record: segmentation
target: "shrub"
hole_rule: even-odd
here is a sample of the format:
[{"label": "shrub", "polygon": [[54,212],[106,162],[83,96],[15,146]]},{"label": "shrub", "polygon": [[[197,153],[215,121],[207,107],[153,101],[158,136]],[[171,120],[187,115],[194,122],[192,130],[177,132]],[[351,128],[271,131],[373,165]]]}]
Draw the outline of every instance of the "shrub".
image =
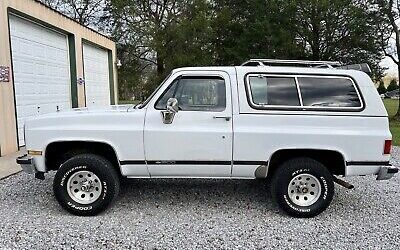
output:
[{"label": "shrub", "polygon": [[383,94],[386,93],[387,90],[383,81],[382,80],[379,82],[379,86],[378,86],[377,90],[379,94]]},{"label": "shrub", "polygon": [[398,89],[399,87],[397,83],[396,79],[392,79],[390,82],[389,87],[388,85],[387,90],[388,92],[391,91]]}]

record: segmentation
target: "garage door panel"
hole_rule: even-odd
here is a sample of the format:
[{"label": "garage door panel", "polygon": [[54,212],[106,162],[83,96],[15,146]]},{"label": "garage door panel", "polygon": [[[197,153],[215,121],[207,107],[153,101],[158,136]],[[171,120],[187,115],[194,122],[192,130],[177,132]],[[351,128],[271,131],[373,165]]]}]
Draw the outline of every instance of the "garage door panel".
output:
[{"label": "garage door panel", "polygon": [[18,130],[19,138],[19,144],[24,145],[23,131],[22,130],[25,119],[41,114],[47,113],[56,112],[58,105],[60,110],[72,107],[71,106],[70,84],[71,84],[69,72],[68,42],[66,36],[23,19],[14,16],[10,16],[10,31],[14,79]]},{"label": "garage door panel", "polygon": [[[46,48],[50,46],[51,47],[58,48],[62,50],[65,48],[63,44],[65,40],[65,35],[56,32],[46,33],[42,30],[50,31],[49,30],[39,25],[34,24],[30,21],[20,18],[14,16],[10,16],[10,30],[13,37],[22,39],[29,43],[40,44],[45,45]],[[17,22],[19,23],[14,26]],[[29,34],[29,37],[26,35]]]},{"label": "garage door panel", "polygon": [[84,70],[85,80],[85,84],[86,106],[105,106],[110,105],[110,93],[108,59],[108,53],[106,50],[87,44],[83,44]]}]

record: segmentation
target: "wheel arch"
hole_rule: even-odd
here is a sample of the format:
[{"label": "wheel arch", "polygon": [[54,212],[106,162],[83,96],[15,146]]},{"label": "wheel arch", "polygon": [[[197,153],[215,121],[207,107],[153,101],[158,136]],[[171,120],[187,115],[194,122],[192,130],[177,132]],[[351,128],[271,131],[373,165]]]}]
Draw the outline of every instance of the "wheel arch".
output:
[{"label": "wheel arch", "polygon": [[272,176],[276,169],[285,161],[293,158],[302,157],[307,157],[311,158],[320,162],[327,167],[330,172],[334,175],[345,175],[346,169],[346,159],[343,153],[337,150],[327,149],[310,149],[305,148],[301,149],[280,149],[274,152],[270,157],[267,168],[266,177]]},{"label": "wheel arch", "polygon": [[117,152],[113,146],[106,142],[92,141],[74,140],[69,141],[54,141],[50,143],[46,146],[44,154],[45,160],[46,170],[57,170],[64,161],[78,154],[87,153],[91,153],[96,154],[102,156],[111,162],[118,172],[121,173],[120,165],[118,156]]}]

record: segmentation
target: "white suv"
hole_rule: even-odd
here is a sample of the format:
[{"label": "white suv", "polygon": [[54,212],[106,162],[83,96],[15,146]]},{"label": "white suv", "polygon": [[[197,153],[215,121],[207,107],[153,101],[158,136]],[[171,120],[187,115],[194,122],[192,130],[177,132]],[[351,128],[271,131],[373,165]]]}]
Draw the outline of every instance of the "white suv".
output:
[{"label": "white suv", "polygon": [[258,66],[206,67],[181,68],[174,70],[146,101],[135,106],[113,106],[106,109],[90,109],[84,108],[44,115],[25,122],[25,138],[28,154],[16,159],[26,172],[33,173],[39,178],[44,178],[44,173],[55,170],[54,193],[61,206],[73,214],[84,215],[94,215],[104,210],[118,194],[120,178],[218,178],[249,179],[264,178],[271,182],[272,195],[281,209],[292,216],[301,217],[315,216],[327,208],[333,198],[335,182],[346,187],[352,186],[334,176],[376,175],[379,180],[391,178],[399,170],[389,164],[391,141],[387,113],[370,77],[362,71],[344,69],[330,62],[312,62],[254,60],[245,65],[261,64]]}]

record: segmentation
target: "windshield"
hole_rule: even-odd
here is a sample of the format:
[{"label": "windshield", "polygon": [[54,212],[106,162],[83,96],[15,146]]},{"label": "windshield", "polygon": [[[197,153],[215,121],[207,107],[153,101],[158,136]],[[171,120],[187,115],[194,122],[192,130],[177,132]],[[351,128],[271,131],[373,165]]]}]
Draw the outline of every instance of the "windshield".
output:
[{"label": "windshield", "polygon": [[153,97],[158,91],[166,81],[171,76],[172,72],[161,82],[161,83],[144,102],[134,105],[139,109],[144,108],[150,101]]}]

